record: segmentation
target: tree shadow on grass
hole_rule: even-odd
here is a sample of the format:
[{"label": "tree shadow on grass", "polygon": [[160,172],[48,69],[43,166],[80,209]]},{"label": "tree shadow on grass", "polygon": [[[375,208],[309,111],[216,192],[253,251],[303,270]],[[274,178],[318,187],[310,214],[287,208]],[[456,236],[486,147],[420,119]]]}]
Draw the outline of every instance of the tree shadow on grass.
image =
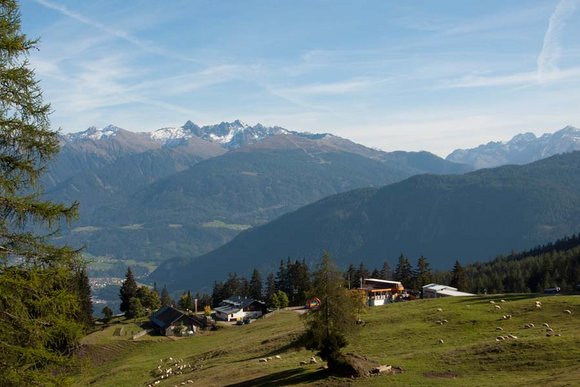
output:
[{"label": "tree shadow on grass", "polygon": [[305,369],[295,368],[297,369],[286,370],[270,374],[245,381],[226,385],[226,387],[237,387],[266,386],[287,386],[305,383],[315,382],[326,378],[330,376],[330,373],[326,370],[319,370],[315,372],[305,372]]}]

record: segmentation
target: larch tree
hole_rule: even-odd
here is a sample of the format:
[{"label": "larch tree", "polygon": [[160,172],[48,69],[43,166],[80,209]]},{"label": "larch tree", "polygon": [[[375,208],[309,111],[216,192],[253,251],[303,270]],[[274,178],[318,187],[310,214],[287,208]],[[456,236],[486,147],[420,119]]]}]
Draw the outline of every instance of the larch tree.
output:
[{"label": "larch tree", "polygon": [[77,204],[67,205],[42,200],[42,188],[39,181],[49,162],[59,151],[58,133],[50,129],[49,119],[50,105],[43,101],[41,90],[27,59],[29,51],[35,48],[37,41],[28,39],[21,31],[20,14],[16,0],[0,0],[0,385],[7,386],[60,384],[63,379],[62,367],[72,364],[71,356],[83,332],[83,323],[76,321],[81,312],[76,273],[83,267],[78,250],[65,246],[55,246],[50,243],[50,238],[59,232],[60,227],[73,221],[77,213]]},{"label": "larch tree", "polygon": [[347,338],[355,331],[356,323],[356,306],[350,292],[344,285],[343,275],[337,268],[329,254],[325,253],[319,266],[313,275],[311,296],[320,298],[321,303],[319,308],[310,311],[304,315],[306,327],[305,339],[307,349],[313,349],[317,350],[322,359],[327,361],[328,365],[331,370],[340,372],[344,359],[340,350],[348,344]]}]

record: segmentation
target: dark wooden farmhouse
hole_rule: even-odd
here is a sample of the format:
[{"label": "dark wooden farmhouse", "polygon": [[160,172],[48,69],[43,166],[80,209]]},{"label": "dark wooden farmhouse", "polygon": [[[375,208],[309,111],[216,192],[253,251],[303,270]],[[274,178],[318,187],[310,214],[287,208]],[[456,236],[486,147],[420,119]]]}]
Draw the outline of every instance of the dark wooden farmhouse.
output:
[{"label": "dark wooden farmhouse", "polygon": [[162,335],[169,336],[180,336],[193,335],[200,328],[206,328],[201,320],[195,316],[189,315],[171,306],[165,306],[161,308],[150,317],[150,320],[155,329]]}]

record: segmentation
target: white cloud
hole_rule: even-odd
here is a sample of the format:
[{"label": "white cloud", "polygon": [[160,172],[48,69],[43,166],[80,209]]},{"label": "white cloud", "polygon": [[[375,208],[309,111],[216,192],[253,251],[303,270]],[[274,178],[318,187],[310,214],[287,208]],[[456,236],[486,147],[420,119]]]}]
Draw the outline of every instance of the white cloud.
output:
[{"label": "white cloud", "polygon": [[[499,86],[528,86],[538,84],[538,73],[534,71],[503,75],[490,75],[490,76],[475,74],[471,74],[458,79],[448,80],[442,81],[437,88],[449,89],[458,88],[490,87]],[[566,81],[580,79],[580,67],[570,68],[571,69],[562,70],[556,69],[544,74],[542,78],[542,83],[550,83],[562,81]]]},{"label": "white cloud", "polygon": [[359,79],[353,79],[344,81],[331,83],[317,83],[287,88],[283,88],[276,91],[281,94],[290,94],[313,95],[330,95],[343,94],[363,90],[379,83],[385,82],[387,80]]}]

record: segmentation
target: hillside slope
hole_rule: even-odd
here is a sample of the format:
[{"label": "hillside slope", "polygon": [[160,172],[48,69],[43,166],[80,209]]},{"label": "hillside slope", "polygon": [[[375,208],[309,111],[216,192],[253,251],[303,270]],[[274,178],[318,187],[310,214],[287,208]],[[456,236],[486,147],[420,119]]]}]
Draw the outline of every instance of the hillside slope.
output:
[{"label": "hillside slope", "polygon": [[[168,368],[169,359],[194,366],[194,370],[162,380],[158,386],[172,386],[191,381],[188,385],[201,386],[279,386],[290,385],[343,386],[402,386],[575,385],[580,378],[580,332],[577,328],[580,323],[580,296],[540,296],[542,309],[535,308],[536,295],[503,295],[493,296],[414,301],[371,308],[361,317],[366,323],[352,339],[345,351],[366,356],[380,363],[401,367],[403,373],[352,380],[335,378],[328,375],[320,362],[303,366],[298,364],[314,355],[292,343],[303,332],[303,323],[295,311],[278,311],[249,325],[228,327],[189,338],[173,340],[162,337],[144,337],[132,342],[129,336],[113,336],[114,331],[123,326],[130,333],[139,329],[131,324],[114,325],[85,338],[82,349],[88,361],[72,381],[77,386],[123,386],[146,385],[154,382],[157,367]],[[547,337],[544,322],[548,323],[559,336]],[[496,341],[496,336],[515,335],[518,339]],[[501,320],[501,314],[512,314],[512,320]],[[502,306],[500,311],[490,305],[491,300]],[[259,358],[273,357],[268,363],[260,363]],[[524,324],[535,323],[535,328],[525,329]],[[444,319],[449,322],[440,326],[437,322]],[[567,315],[563,310],[570,310],[573,314]]]},{"label": "hillside slope", "polygon": [[176,259],[165,262],[151,276],[152,280],[170,285],[175,289],[195,289],[210,285],[211,280],[224,278],[228,272],[246,273],[254,267],[274,271],[279,260],[284,257],[317,259],[324,250],[329,251],[341,265],[363,260],[368,267],[379,267],[384,259],[393,260],[402,252],[411,257],[426,256],[435,268],[447,268],[457,259],[467,262],[494,256],[513,249],[520,250],[576,233],[580,228],[580,151],[554,157],[524,166],[509,166],[453,176],[420,175],[382,188],[366,188],[332,196],[283,216],[261,227],[243,233],[224,246],[196,259]]}]

